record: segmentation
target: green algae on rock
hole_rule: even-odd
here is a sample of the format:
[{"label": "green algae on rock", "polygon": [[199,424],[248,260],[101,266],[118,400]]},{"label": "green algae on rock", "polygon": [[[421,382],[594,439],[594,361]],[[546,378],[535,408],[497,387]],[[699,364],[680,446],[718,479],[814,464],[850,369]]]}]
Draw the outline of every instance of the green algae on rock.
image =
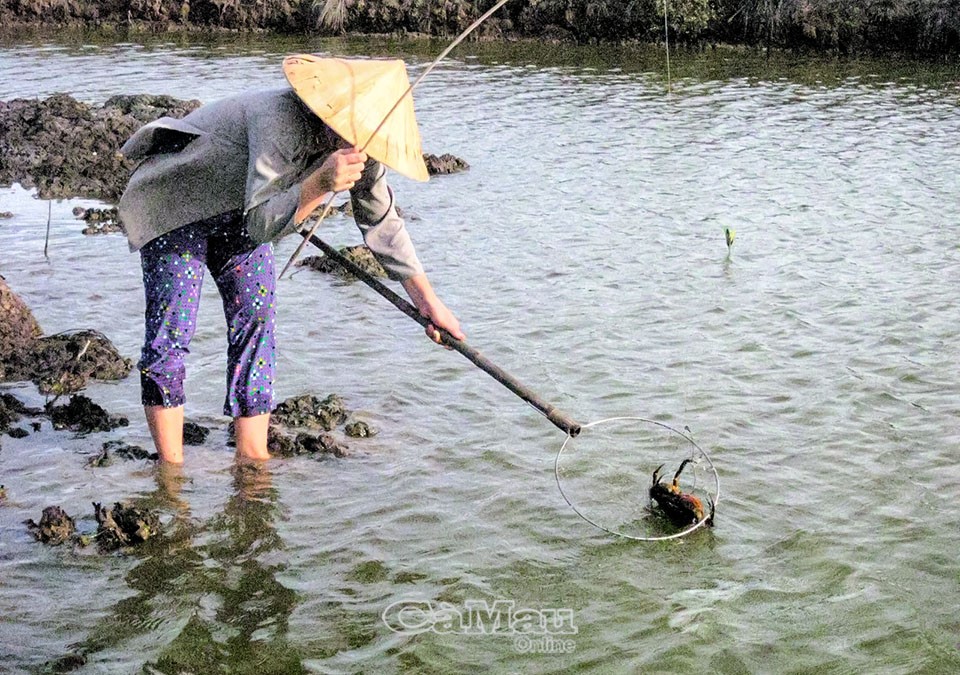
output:
[{"label": "green algae on rock", "polygon": [[112,551],[138,544],[147,540],[161,532],[161,523],[158,515],[149,509],[138,507],[126,502],[116,502],[111,511],[97,502],[93,504],[98,525],[96,537],[99,548],[103,551]]},{"label": "green algae on rock", "polygon": [[52,545],[60,545],[69,540],[76,532],[75,522],[61,507],[55,505],[44,508],[39,523],[35,523],[32,519],[25,521],[29,531],[33,534],[38,541]]}]

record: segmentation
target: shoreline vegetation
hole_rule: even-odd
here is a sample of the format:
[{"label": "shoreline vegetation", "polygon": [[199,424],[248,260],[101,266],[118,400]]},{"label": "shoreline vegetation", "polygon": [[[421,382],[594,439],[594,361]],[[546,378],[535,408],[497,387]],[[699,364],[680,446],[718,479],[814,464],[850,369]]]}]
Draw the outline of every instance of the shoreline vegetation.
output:
[{"label": "shoreline vegetation", "polygon": [[[484,41],[533,39],[560,44],[606,44],[663,43],[666,6],[670,43],[687,49],[723,45],[846,55],[904,55],[954,61],[960,56],[960,4],[952,0],[514,0],[489,18],[471,38]],[[495,3],[491,0],[0,0],[0,34],[27,27],[92,29],[129,34],[193,32],[261,32],[322,37],[386,35],[452,38]]]}]

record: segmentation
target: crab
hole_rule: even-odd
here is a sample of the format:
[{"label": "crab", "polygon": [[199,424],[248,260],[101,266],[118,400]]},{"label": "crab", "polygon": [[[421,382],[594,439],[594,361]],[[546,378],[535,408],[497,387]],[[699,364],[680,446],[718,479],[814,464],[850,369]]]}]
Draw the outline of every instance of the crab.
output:
[{"label": "crab", "polygon": [[692,494],[682,492],[679,485],[679,478],[686,465],[692,461],[689,457],[683,461],[670,483],[662,483],[660,473],[664,466],[662,463],[653,473],[649,496],[674,524],[681,526],[695,525],[705,520],[707,526],[713,526],[715,507],[713,500],[708,496],[710,508],[709,516],[705,516],[705,511],[702,500]]}]

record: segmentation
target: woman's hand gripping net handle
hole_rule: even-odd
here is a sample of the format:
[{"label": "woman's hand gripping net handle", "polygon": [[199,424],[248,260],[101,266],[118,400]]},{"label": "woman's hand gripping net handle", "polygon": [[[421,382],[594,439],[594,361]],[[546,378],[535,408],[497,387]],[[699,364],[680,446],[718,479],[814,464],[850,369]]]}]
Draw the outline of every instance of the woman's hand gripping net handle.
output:
[{"label": "woman's hand gripping net handle", "polygon": [[[491,362],[478,351],[439,328],[443,344],[459,352],[478,367],[483,370],[519,397],[527,402],[540,412],[552,423],[571,437],[575,437],[580,433],[581,425],[552,405],[542,400],[539,396],[508,373]],[[424,327],[429,325],[430,321],[421,315],[414,306],[380,282],[319,238],[304,230],[300,233],[330,258],[365,283],[395,306]]]}]

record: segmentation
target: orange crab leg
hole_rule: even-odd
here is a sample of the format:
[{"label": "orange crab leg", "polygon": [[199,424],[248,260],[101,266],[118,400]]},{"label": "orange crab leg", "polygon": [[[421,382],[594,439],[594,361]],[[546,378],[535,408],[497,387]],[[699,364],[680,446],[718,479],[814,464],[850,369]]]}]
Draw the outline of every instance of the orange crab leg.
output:
[{"label": "orange crab leg", "polygon": [[679,492],[679,478],[685,467],[689,463],[694,460],[687,458],[681,464],[673,478],[672,485]]}]

